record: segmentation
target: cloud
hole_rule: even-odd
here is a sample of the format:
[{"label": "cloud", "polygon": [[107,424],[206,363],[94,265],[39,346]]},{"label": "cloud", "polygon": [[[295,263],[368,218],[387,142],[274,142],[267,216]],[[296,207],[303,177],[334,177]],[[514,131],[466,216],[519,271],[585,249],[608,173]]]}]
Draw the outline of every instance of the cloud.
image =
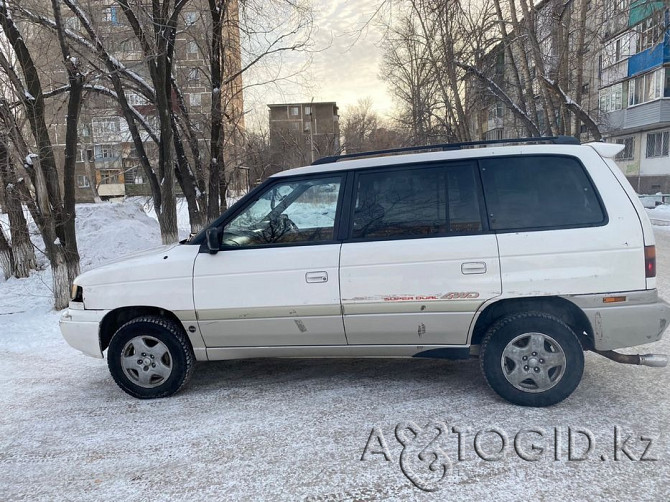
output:
[{"label": "cloud", "polygon": [[[313,0],[314,16],[314,43],[317,50],[311,57],[311,62],[300,78],[282,82],[277,86],[259,89],[246,95],[247,107],[253,106],[259,121],[266,120],[265,104],[292,101],[296,102],[321,101],[336,101],[341,111],[370,96],[375,110],[382,114],[389,113],[393,105],[384,82],[379,78],[381,58],[380,43],[384,35],[373,18],[382,0]],[[308,61],[306,57],[292,60],[288,64],[298,69]]]}]

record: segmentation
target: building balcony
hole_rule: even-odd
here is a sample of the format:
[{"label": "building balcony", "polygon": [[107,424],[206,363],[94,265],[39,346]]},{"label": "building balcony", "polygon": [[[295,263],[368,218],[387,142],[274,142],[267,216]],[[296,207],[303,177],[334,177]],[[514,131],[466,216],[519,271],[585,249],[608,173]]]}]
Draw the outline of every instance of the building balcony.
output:
[{"label": "building balcony", "polygon": [[657,45],[653,47],[631,56],[628,60],[628,77],[635,76],[646,72],[665,63],[670,62],[670,41],[668,35],[666,35],[663,43]]},{"label": "building balcony", "polygon": [[125,194],[125,187],[124,183],[110,183],[108,184],[100,184],[98,187],[98,194],[102,197],[123,197]]},{"label": "building balcony", "polygon": [[633,132],[652,128],[653,127],[662,127],[670,124],[670,99],[666,98],[662,98],[654,101],[615,111],[605,114],[606,120],[606,125],[604,129],[608,132]]}]

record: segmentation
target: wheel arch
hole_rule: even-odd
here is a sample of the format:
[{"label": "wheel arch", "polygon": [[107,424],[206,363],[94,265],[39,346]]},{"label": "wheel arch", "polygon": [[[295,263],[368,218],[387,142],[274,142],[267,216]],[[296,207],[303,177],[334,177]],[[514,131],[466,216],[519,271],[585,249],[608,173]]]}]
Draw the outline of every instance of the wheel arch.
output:
[{"label": "wheel arch", "polygon": [[573,303],[564,298],[556,296],[549,296],[545,297],[530,297],[524,298],[502,299],[487,305],[477,318],[471,336],[471,345],[480,345],[489,327],[501,318],[515,313],[532,311],[536,311],[554,315],[568,325],[577,336],[585,350],[593,348],[594,344],[593,328],[584,312]]},{"label": "wheel arch", "polygon": [[107,349],[114,334],[119,328],[129,321],[138,317],[145,316],[157,316],[172,320],[183,332],[190,344],[190,340],[180,320],[173,312],[159,307],[147,306],[125,306],[113,310],[107,313],[100,323],[99,339],[101,352]]}]

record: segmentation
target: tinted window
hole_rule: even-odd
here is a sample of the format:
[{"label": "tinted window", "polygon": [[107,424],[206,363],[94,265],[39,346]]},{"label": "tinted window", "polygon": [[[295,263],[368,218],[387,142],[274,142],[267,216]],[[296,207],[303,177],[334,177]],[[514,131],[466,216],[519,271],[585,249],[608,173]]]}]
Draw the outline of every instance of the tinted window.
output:
[{"label": "tinted window", "polygon": [[494,230],[511,230],[600,224],[606,219],[593,186],[586,174],[583,167],[576,159],[557,156],[523,156],[481,160],[480,162],[485,198],[489,214],[490,227]]},{"label": "tinted window", "polygon": [[224,227],[222,246],[255,246],[271,244],[288,244],[329,241],[334,240],[334,223],[341,182],[341,177],[331,177],[323,179],[312,179],[277,183],[271,186]]},{"label": "tinted window", "polygon": [[469,165],[400,170],[358,174],[357,179],[355,204],[353,222],[353,238],[395,238],[436,235],[454,232],[472,232],[481,230],[481,221],[473,167]]}]

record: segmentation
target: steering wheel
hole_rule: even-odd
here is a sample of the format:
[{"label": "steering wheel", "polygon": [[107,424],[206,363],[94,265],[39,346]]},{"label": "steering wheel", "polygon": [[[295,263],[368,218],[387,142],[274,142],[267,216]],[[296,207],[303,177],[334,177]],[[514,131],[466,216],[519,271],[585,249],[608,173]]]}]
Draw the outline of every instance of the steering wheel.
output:
[{"label": "steering wheel", "polygon": [[293,232],[299,232],[299,228],[298,227],[288,216],[284,214],[285,215],[281,215],[281,218],[285,227],[286,231]]}]

